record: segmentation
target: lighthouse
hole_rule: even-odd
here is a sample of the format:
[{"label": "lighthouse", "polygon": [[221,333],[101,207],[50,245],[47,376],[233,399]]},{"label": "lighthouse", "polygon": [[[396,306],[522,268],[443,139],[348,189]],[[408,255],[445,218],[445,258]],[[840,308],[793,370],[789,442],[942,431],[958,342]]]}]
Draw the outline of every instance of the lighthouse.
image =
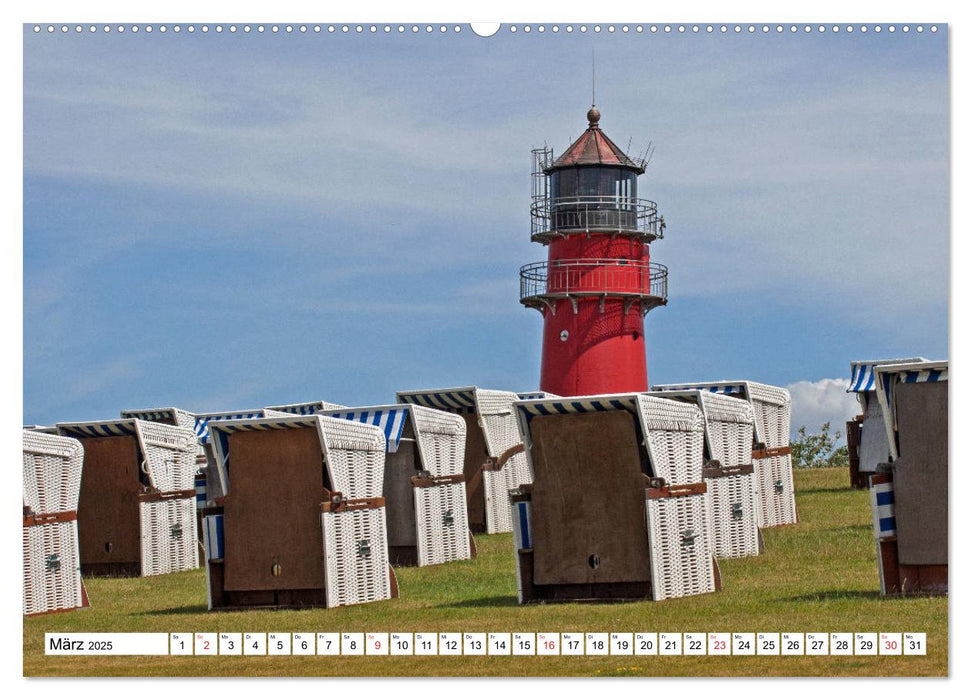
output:
[{"label": "lighthouse", "polygon": [[645,172],[647,161],[628,157],[600,128],[601,114],[594,104],[587,113],[588,129],[557,159],[548,148],[533,150],[531,239],[548,247],[547,261],[524,265],[520,271],[520,302],[541,312],[544,320],[540,389],[563,396],[637,392],[648,390],[644,318],[651,309],[667,304],[667,268],[650,260],[650,243],[663,237],[664,223],[655,202],[637,197],[638,177]]}]

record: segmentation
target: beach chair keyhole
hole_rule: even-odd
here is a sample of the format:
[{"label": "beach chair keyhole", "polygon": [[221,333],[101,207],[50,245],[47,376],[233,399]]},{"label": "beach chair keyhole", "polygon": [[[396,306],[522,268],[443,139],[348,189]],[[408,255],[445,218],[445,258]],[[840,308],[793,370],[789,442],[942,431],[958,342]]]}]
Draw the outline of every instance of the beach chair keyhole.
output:
[{"label": "beach chair keyhole", "polygon": [[588,559],[589,566],[593,569],[597,569],[600,565],[601,561],[599,555],[592,554]]},{"label": "beach chair keyhole", "polygon": [[682,538],[681,543],[683,547],[689,547],[693,546],[696,536],[695,532],[691,529],[687,529],[681,532]]},{"label": "beach chair keyhole", "polygon": [[447,510],[443,516],[443,523],[445,527],[451,527],[454,522],[454,516],[451,510]]},{"label": "beach chair keyhole", "polygon": [[370,542],[369,539],[363,539],[358,542],[357,551],[359,558],[367,558],[370,556],[371,552]]},{"label": "beach chair keyhole", "polygon": [[741,503],[733,503],[732,506],[732,520],[741,520],[743,517],[743,511]]},{"label": "beach chair keyhole", "polygon": [[777,494],[782,494],[784,490],[783,484],[782,480],[776,480],[774,484],[774,489]]},{"label": "beach chair keyhole", "polygon": [[174,523],[170,529],[172,539],[180,539],[183,532],[182,527],[180,523]]},{"label": "beach chair keyhole", "polygon": [[45,564],[46,566],[46,570],[50,572],[55,572],[59,571],[61,564],[59,554],[54,553],[47,556]]}]

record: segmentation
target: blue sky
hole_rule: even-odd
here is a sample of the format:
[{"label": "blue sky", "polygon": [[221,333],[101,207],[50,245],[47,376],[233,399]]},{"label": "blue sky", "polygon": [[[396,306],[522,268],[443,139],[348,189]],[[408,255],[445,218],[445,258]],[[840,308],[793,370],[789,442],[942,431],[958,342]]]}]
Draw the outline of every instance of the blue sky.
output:
[{"label": "blue sky", "polygon": [[658,202],[669,226],[651,256],[670,267],[669,305],[647,315],[649,379],[654,383],[742,377],[794,388],[796,424],[846,416],[852,407],[834,379],[848,377],[851,359],[948,354],[948,93],[946,32],[901,34],[580,35],[523,33],[478,37],[463,33],[406,35],[76,34],[24,35],[24,422],[40,423],[113,417],[122,409],[169,404],[200,412],[320,399],[350,404],[388,402],[399,389],[468,384],[523,390],[537,385],[542,317],[518,304],[518,266],[545,258],[545,248],[529,242],[529,150],[546,142],[558,153],[585,128],[592,48],[597,54],[597,101],[606,134],[636,153],[653,141],[657,151],[638,192]]}]

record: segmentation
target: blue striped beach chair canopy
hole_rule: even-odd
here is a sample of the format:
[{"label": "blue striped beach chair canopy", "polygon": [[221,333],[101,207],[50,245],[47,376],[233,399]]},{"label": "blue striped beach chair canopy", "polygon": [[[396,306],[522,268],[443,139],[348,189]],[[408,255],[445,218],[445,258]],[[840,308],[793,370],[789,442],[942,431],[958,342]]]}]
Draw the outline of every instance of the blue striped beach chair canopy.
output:
[{"label": "blue striped beach chair canopy", "polygon": [[875,391],[875,376],[874,371],[876,367],[882,365],[927,362],[927,358],[916,357],[898,359],[855,361],[851,362],[851,376],[849,385],[846,393],[859,393]]},{"label": "blue striped beach chair canopy", "polygon": [[[72,423],[58,423],[56,427],[59,435],[80,439],[108,437],[134,436],[137,440],[141,470],[149,485],[164,491],[188,488],[192,485],[196,471],[194,460],[195,442],[192,432],[186,428],[132,418]],[[188,456],[189,462],[184,465],[180,455]]]},{"label": "blue striped beach chair canopy", "polygon": [[725,381],[701,382],[681,384],[670,384],[656,385],[652,387],[652,391],[672,391],[699,390],[728,395],[754,402],[761,402],[778,406],[784,406],[791,403],[791,398],[788,391],[784,388],[747,380],[723,380]]},{"label": "blue striped beach chair canopy", "polygon": [[[210,440],[220,477],[228,492],[230,484],[230,435],[241,432],[266,431],[281,431],[308,428],[316,429],[332,486],[349,498],[360,498],[380,496],[383,482],[383,456],[385,452],[385,439],[383,431],[379,427],[319,415],[303,416],[281,413],[277,415],[242,419],[225,419],[211,422],[209,426]],[[350,474],[347,461],[338,458],[335,453],[344,451],[381,452],[381,474]]]},{"label": "blue striped beach chair canopy", "polygon": [[271,409],[252,409],[248,410],[200,413],[194,414],[194,431],[199,442],[204,445],[209,443],[209,424],[214,421],[254,419],[279,416],[285,416],[289,414]]},{"label": "blue striped beach chair canopy", "polygon": [[551,398],[560,398],[560,396],[552,393],[541,391],[534,391],[530,392],[521,392],[517,393],[519,400],[533,400]]},{"label": "blue striped beach chair canopy", "polygon": [[896,385],[903,383],[911,384],[915,383],[948,382],[948,360],[877,365],[874,369],[876,393],[883,415],[892,457],[896,460],[899,456],[896,435],[897,430],[894,395]]},{"label": "blue striped beach chair canopy", "polygon": [[[391,453],[397,452],[406,424],[410,419],[412,410],[415,406],[407,404],[360,407],[341,407],[336,410],[323,411],[321,415],[377,426],[383,431],[386,439],[386,452]],[[412,431],[418,433],[413,424]]]},{"label": "blue striped beach chair canopy", "polygon": [[268,406],[266,409],[290,414],[301,415],[312,415],[346,407],[340,404],[324,401],[311,401],[309,402],[297,403],[274,406]]},{"label": "blue striped beach chair canopy", "polygon": [[181,409],[173,407],[160,408],[138,409],[123,410],[120,414],[122,418],[136,418],[142,420],[164,423],[170,425],[174,425],[194,430],[195,428],[195,415],[191,412]]},{"label": "blue striped beach chair canopy", "polygon": [[320,414],[326,416],[377,427],[385,434],[387,453],[396,453],[402,440],[410,440],[416,443],[416,469],[426,471],[435,476],[442,476],[461,473],[463,469],[466,432],[465,419],[456,414],[411,404],[390,405],[344,408]]},{"label": "blue striped beach chair canopy", "polygon": [[476,394],[479,388],[472,386],[455,388],[397,392],[396,399],[399,404],[412,404],[455,413],[464,413],[471,414],[477,412]]},{"label": "blue striped beach chair canopy", "polygon": [[397,402],[411,404],[453,413],[478,416],[478,426],[482,429],[486,450],[489,457],[497,458],[507,450],[519,444],[521,439],[514,414],[513,404],[520,399],[515,392],[482,388],[473,386],[448,389],[437,389],[402,392],[397,392]]}]

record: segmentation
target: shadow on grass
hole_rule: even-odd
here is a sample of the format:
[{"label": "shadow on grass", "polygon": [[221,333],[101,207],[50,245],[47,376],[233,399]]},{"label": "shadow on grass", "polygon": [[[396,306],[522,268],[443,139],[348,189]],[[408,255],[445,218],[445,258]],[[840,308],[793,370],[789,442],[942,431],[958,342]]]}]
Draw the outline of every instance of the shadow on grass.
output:
[{"label": "shadow on grass", "polygon": [[879,590],[840,590],[838,591],[823,591],[816,593],[778,599],[774,602],[814,602],[848,600],[881,600],[886,598],[880,594]]},{"label": "shadow on grass", "polygon": [[435,606],[438,608],[463,608],[486,607],[520,607],[516,596],[494,596],[461,601]]},{"label": "shadow on grass", "polygon": [[149,611],[140,614],[151,616],[172,615],[192,614],[205,613],[209,612],[207,605],[191,605],[189,606],[184,606],[159,610]]},{"label": "shadow on grass", "polygon": [[804,489],[796,489],[796,495],[819,494],[825,494],[840,493],[852,491],[865,491],[865,489],[854,489],[849,486],[843,487],[822,488]]}]

